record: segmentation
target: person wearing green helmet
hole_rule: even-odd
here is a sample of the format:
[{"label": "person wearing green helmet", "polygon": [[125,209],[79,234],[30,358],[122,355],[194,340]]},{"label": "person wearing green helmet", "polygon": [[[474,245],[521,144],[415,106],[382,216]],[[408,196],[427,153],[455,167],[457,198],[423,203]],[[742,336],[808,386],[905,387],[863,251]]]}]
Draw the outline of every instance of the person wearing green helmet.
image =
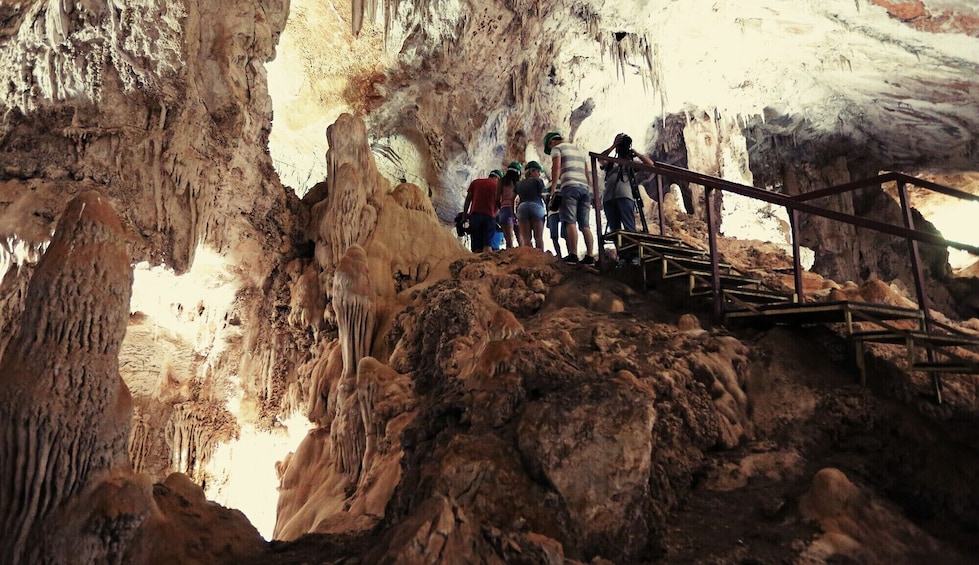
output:
[{"label": "person wearing green helmet", "polygon": [[519,238],[520,244],[524,246],[531,246],[531,236],[533,236],[533,246],[543,251],[543,232],[545,213],[543,197],[545,186],[541,178],[542,168],[537,161],[529,161],[525,168],[526,178],[518,182],[515,186],[515,191],[519,204],[516,208],[520,236]]},{"label": "person wearing green helmet", "polygon": [[522,167],[519,162],[514,161],[510,163],[499,181],[499,193],[498,202],[499,210],[498,221],[501,226],[504,236],[506,244],[508,250],[514,246],[514,225],[516,222],[516,217],[514,213],[515,185],[519,181]]},{"label": "person wearing green helmet", "polygon": [[565,141],[561,133],[554,131],[546,134],[543,139],[544,153],[552,156],[551,177],[551,193],[556,194],[560,185],[561,204],[560,209],[560,219],[564,224],[566,231],[566,242],[569,254],[563,259],[569,263],[579,263],[577,251],[579,228],[584,239],[587,254],[580,260],[581,264],[594,264],[594,238],[590,227],[589,218],[591,207],[592,196],[588,181],[588,166],[585,152],[577,146]]}]

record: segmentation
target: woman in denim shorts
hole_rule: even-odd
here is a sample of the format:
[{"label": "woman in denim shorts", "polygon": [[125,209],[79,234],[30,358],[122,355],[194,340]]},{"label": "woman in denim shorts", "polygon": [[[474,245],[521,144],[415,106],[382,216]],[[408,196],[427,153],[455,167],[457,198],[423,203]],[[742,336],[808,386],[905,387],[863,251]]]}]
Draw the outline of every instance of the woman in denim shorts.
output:
[{"label": "woman in denim shorts", "polygon": [[531,234],[533,234],[534,246],[540,250],[544,250],[543,236],[544,219],[546,215],[543,198],[545,186],[541,178],[542,167],[537,161],[529,161],[525,168],[526,178],[517,183],[514,190],[516,194],[519,204],[516,209],[521,245],[531,246]]}]

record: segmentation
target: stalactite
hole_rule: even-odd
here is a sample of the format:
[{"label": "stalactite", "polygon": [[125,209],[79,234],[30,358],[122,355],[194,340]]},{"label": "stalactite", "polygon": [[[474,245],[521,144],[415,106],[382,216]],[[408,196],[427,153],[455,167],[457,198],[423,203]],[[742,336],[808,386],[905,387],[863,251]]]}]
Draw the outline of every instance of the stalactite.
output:
[{"label": "stalactite", "polygon": [[129,452],[130,460],[133,465],[133,469],[135,473],[143,472],[145,462],[150,455],[149,452],[148,439],[151,433],[151,426],[143,415],[134,411],[133,421],[133,425],[129,443]]},{"label": "stalactite", "polygon": [[205,481],[205,469],[219,443],[228,441],[236,436],[238,432],[236,419],[228,412],[216,406],[191,402],[175,405],[170,419],[167,423],[166,436],[171,452],[171,469],[187,474],[198,485]]},{"label": "stalactite", "polygon": [[364,10],[364,0],[352,0],[351,21],[352,29],[354,36],[359,36],[363,24]]},{"label": "stalactite", "polygon": [[327,278],[323,281],[325,294],[330,294],[332,283],[332,270],[349,247],[354,244],[364,245],[376,227],[378,211],[372,200],[382,188],[378,175],[365,175],[365,171],[377,171],[367,141],[366,127],[362,121],[348,114],[343,114],[328,128],[327,133],[330,148],[327,154],[328,184],[328,197],[313,208],[317,216],[318,236],[316,257]]},{"label": "stalactite", "polygon": [[45,241],[32,244],[18,237],[17,234],[10,234],[4,239],[0,241],[0,281],[2,281],[9,270],[16,264],[19,270],[22,266],[29,264],[36,264],[44,253],[51,241]]},{"label": "stalactite", "polygon": [[363,456],[366,448],[366,436],[356,386],[340,386],[338,390],[337,412],[331,424],[330,435],[334,463],[340,471],[356,480],[360,475]]},{"label": "stalactite", "polygon": [[342,258],[334,275],[333,294],[333,307],[336,313],[343,356],[343,373],[345,381],[355,376],[357,362],[370,353],[376,319],[376,308],[374,292],[370,279],[365,250],[360,245],[353,245]]},{"label": "stalactite", "polygon": [[375,295],[369,277],[365,251],[358,245],[353,245],[346,252],[337,266],[333,286],[333,307],[336,313],[343,368],[336,394],[335,414],[332,420],[330,435],[336,464],[344,473],[356,476],[359,472],[365,445],[365,433],[356,391],[356,370],[359,360],[369,355],[376,323]]}]

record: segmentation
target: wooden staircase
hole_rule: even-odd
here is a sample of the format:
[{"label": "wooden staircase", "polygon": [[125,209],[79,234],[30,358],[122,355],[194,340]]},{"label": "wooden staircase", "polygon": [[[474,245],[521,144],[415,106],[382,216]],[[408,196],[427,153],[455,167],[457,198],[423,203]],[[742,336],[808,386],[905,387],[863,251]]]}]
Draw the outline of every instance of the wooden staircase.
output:
[{"label": "wooden staircase", "polygon": [[866,384],[866,344],[870,343],[903,345],[906,353],[906,370],[923,372],[931,375],[933,392],[938,403],[942,402],[942,374],[979,374],[979,336],[964,333],[934,321],[923,320],[923,324],[914,329],[904,329],[882,322],[877,322],[877,328],[853,331],[850,335],[860,373],[862,384]]},{"label": "wooden staircase", "polygon": [[[853,353],[862,384],[867,385],[867,344],[902,345],[906,351],[906,371],[919,371],[931,374],[934,396],[937,402],[942,403],[942,374],[979,374],[979,335],[971,335],[928,319],[923,310],[875,303],[848,301],[799,303],[796,295],[769,288],[759,279],[738,271],[734,266],[711,258],[709,252],[673,237],[635,232],[618,231],[603,235],[601,242],[614,244],[621,258],[625,254],[639,257],[639,266],[623,268],[638,270],[638,281],[644,290],[654,287],[688,298],[694,306],[712,302],[719,292],[723,306],[723,322],[729,325],[790,325],[795,326],[828,325],[846,339]],[[714,280],[715,260],[717,285]]]},{"label": "wooden staircase", "polygon": [[[637,232],[617,231],[604,235],[601,241],[614,244],[620,257],[631,254],[639,257],[639,271],[641,284],[644,289],[669,285],[673,289],[688,297],[702,302],[706,299],[713,299],[715,293],[712,277],[712,261],[709,252],[673,237]],[[740,306],[747,307],[759,304],[788,304],[794,302],[794,295],[767,288],[760,279],[738,271],[733,265],[718,261],[717,268],[721,296],[725,303],[733,308]]]}]

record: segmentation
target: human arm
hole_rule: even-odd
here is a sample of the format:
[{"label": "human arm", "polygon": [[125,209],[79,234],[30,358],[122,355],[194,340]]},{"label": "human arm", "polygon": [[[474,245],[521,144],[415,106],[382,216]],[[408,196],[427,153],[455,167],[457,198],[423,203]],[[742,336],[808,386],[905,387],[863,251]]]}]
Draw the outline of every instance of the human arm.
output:
[{"label": "human arm", "polygon": [[552,158],[552,163],[550,179],[551,187],[550,193],[553,195],[557,190],[558,184],[559,186],[561,167],[561,159],[560,154],[555,154]]},{"label": "human arm", "polygon": [[473,199],[472,191],[470,189],[467,193],[464,203],[463,212],[467,218],[470,214],[470,209]]}]

